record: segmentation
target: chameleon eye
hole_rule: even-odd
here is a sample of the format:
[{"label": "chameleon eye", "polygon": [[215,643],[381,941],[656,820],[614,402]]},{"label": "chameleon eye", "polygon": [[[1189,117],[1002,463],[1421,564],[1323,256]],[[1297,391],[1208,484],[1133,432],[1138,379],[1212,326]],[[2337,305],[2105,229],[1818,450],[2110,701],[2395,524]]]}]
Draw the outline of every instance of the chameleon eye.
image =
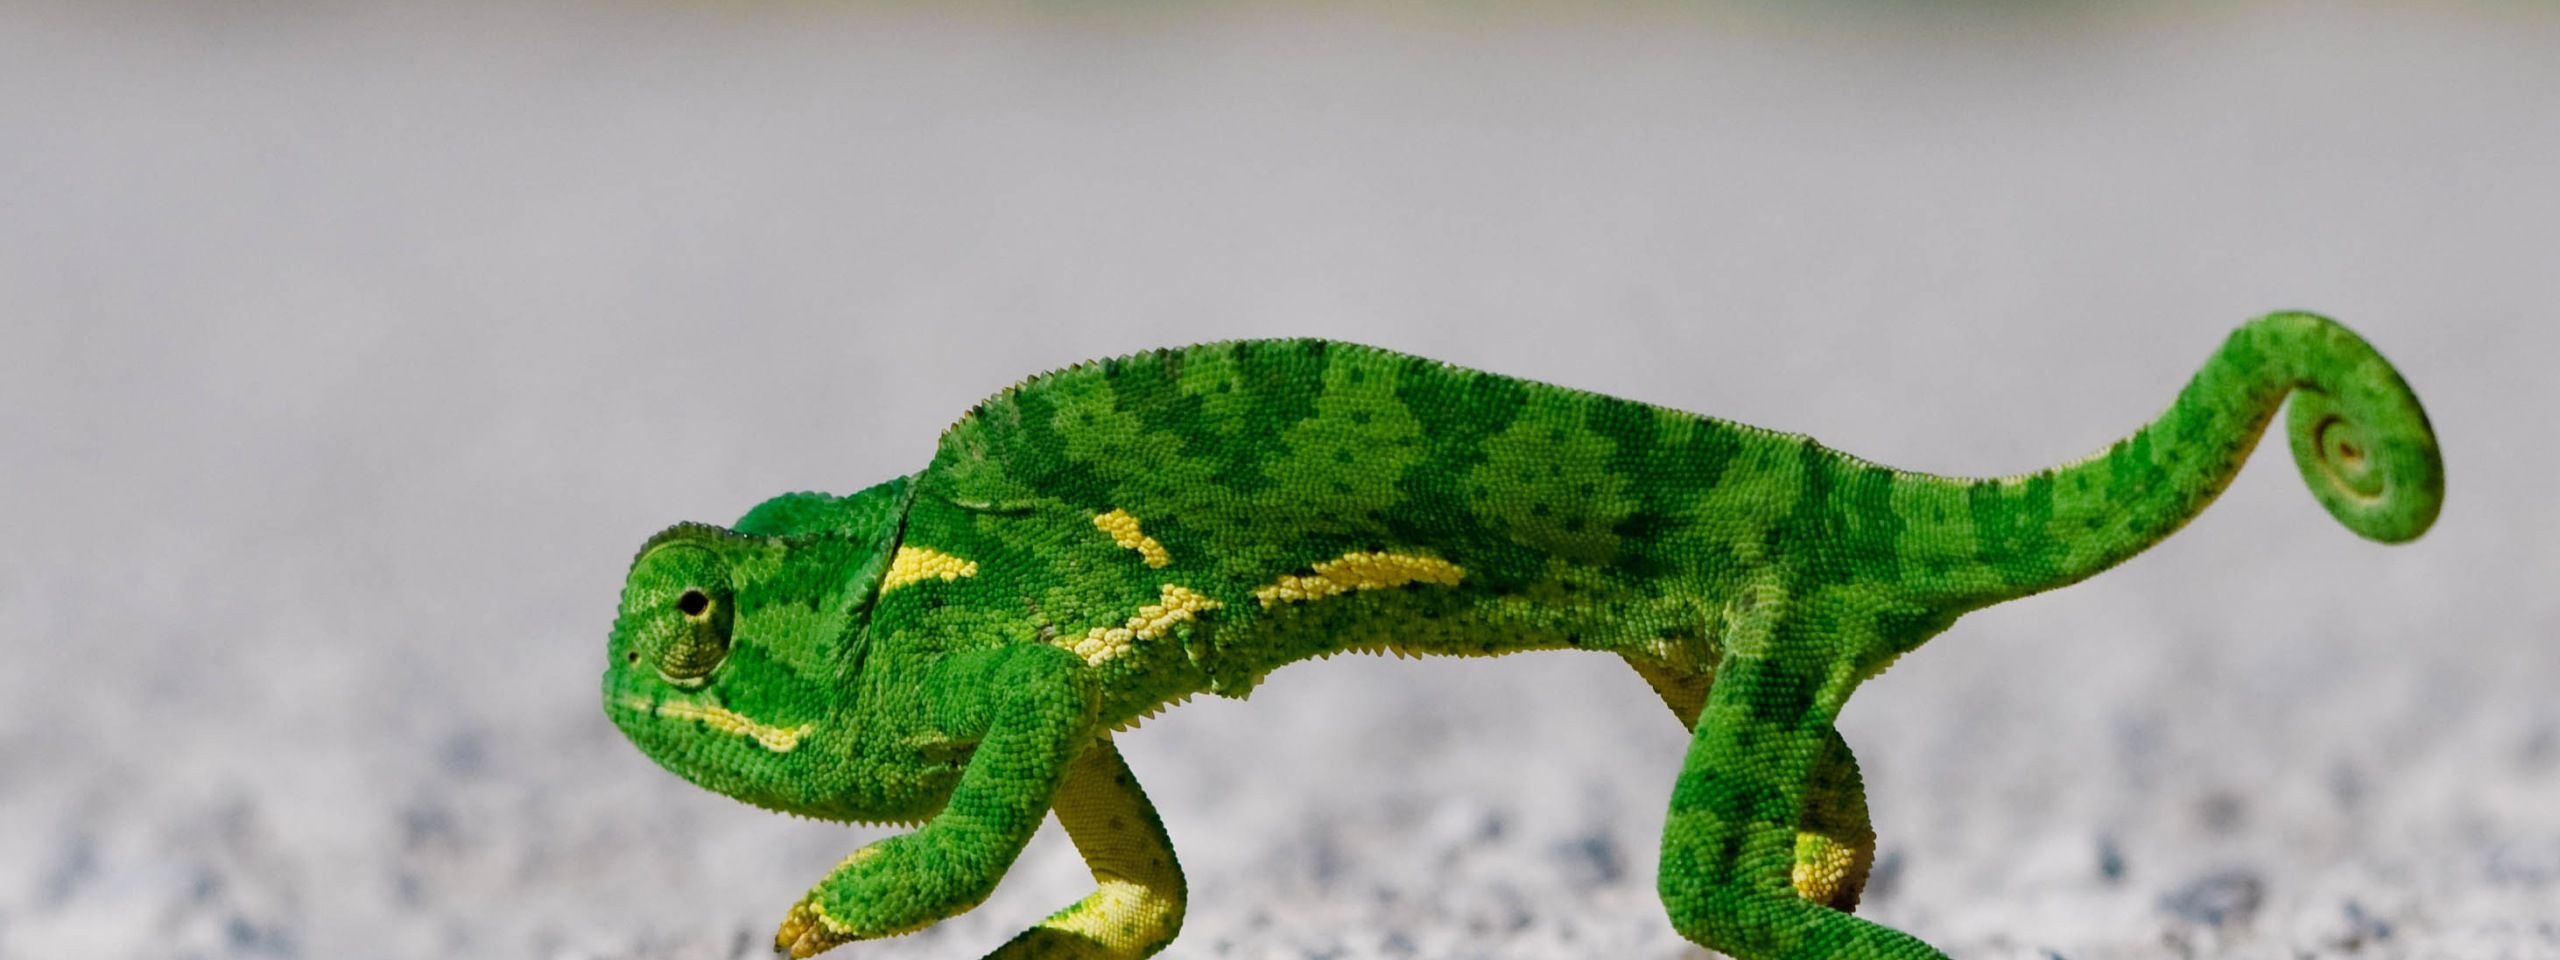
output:
[{"label": "chameleon eye", "polygon": [[668,680],[682,686],[698,685],[725,657],[730,648],[731,610],[724,589],[717,595],[700,587],[689,587],[677,597],[675,607],[683,618],[673,625],[669,641],[658,657],[659,672]]},{"label": "chameleon eye", "polygon": [[735,605],[728,563],[719,553],[700,544],[679,541],[653,546],[636,561],[631,577],[631,613],[647,624],[632,651],[653,664],[663,679],[679,687],[700,687],[730,652]]}]

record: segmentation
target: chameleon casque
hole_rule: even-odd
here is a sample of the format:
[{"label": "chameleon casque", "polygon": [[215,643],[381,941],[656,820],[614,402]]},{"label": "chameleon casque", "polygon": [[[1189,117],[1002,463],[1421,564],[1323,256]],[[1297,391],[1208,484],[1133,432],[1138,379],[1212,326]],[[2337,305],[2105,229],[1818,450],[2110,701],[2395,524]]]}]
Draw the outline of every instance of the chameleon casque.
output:
[{"label": "chameleon casque", "polygon": [[1099,888],[995,951],[994,957],[1139,958],[1165,948],[1185,915],[1185,884],[1162,825],[1110,737],[1199,692],[1241,697],[1277,666],[1343,651],[1467,655],[1573,648],[1623,657],[1693,733],[1664,825],[1658,889],[1679,934],[1740,959],[1944,956],[1918,939],[1852,915],[1876,850],[1856,761],[1832,724],[1852,690],[1971,610],[2072,583],[2124,560],[2177,530],[2223,490],[2289,395],[2288,435],[2300,472],[2326,510],[2356,534],[2385,543],[2417,538],[2438,515],[2443,467],[2425,413],[2393,367],[2350,330],[2310,313],[2274,313],[2238,327],[2158,419],[2086,459],[2029,474],[1974,480],[1894,470],[1785,434],[1352,344],[1314,340],[1232,341],[1091,362],[1033,377],[982,402],[944,433],[927,468],[848,495],[789,493],[754,507],[731,528],[681,523],[648,539],[633,562],[611,634],[602,694],[608,715],[650,758],[703,787],[764,807],[827,820],[922,824],[854,852],[787,912],[776,947],[802,958],[849,941],[911,933],[987,898],[1046,814],[1057,815]]}]

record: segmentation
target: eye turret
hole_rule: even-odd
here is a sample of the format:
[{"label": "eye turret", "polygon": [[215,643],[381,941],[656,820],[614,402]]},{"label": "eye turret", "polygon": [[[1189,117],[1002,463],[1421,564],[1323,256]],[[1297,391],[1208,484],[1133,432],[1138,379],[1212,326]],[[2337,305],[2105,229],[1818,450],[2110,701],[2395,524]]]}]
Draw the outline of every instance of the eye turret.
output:
[{"label": "eye turret", "polygon": [[729,653],[735,604],[727,564],[718,554],[702,545],[678,541],[662,544],[647,551],[635,565],[631,580],[631,600],[649,625],[634,653],[653,661],[662,677],[680,687],[700,686]]}]

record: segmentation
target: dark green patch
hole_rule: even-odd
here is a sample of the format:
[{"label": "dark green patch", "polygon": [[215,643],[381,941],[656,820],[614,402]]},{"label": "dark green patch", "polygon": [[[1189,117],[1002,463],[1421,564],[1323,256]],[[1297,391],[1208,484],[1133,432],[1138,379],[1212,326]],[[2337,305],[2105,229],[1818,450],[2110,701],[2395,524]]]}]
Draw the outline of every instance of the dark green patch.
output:
[{"label": "dark green patch", "polygon": [[2054,508],[2054,479],[2050,473],[2035,474],[2022,483],[1976,482],[1967,491],[1968,504],[1975,527],[1977,560],[2014,586],[2050,583],[2061,573],[2065,542],[2049,534]]}]

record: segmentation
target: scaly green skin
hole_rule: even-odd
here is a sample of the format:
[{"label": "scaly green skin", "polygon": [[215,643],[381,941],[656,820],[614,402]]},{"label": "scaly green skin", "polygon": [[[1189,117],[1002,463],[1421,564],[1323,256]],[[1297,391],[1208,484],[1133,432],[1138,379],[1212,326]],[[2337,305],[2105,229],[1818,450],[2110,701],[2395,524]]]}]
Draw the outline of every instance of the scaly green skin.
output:
[{"label": "scaly green skin", "polygon": [[1472,656],[1569,647],[1616,654],[1635,667],[1694,732],[1665,826],[1659,891],[1682,935],[1741,959],[1942,956],[1918,940],[1851,915],[1875,848],[1854,760],[1831,724],[1851,690],[1970,610],[2081,580],[2175,531],[2222,491],[2288,394],[2295,458],[2320,501],[2352,531],[2388,543],[2422,534],[2441,503],[2442,467],[2423,411],[2391,366],[2344,327],[2308,314],[2272,314],[2237,329],[2159,419],[2087,460],[2019,477],[1959,479],[1893,470],[1787,435],[1350,344],[1297,340],[1220,343],[1090,363],[1030,379],[986,401],[949,429],[926,470],[845,497],[794,493],[757,506],[731,530],[684,524],[653,537],[634,563],[610,641],[607,712],[650,757],[701,786],[769,808],[836,820],[922,822],[920,829],[858,850],[792,909],[776,940],[794,956],[917,929],[971,908],[989,893],[1044,815],[1054,809],[1097,876],[1097,892],[996,951],[996,957],[1143,958],[1170,942],[1183,916],[1183,880],[1157,817],[1111,745],[1109,733],[1201,691],[1240,697],[1279,665],[1348,650]]}]

